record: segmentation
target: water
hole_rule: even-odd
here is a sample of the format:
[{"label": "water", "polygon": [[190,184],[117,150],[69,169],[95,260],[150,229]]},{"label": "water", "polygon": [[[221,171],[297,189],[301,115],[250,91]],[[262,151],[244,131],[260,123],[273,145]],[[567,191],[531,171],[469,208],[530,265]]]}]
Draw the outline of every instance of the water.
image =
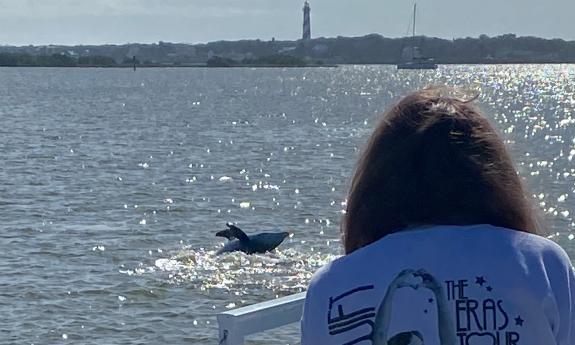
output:
[{"label": "water", "polygon": [[[382,110],[404,93],[429,84],[456,86],[480,94],[479,103],[502,131],[521,172],[542,210],[551,236],[575,258],[575,247],[572,243],[575,169],[571,162],[575,154],[575,66],[442,66],[436,71],[397,71],[391,66],[353,66],[327,69],[141,69],[136,72],[126,69],[0,69],[0,153],[0,203],[2,210],[0,233],[0,307],[2,344],[128,344],[133,343],[214,344],[217,337],[216,314],[224,310],[303,291],[313,271],[340,254],[339,221],[345,205],[345,193],[357,154]],[[224,243],[213,235],[229,221],[238,222],[246,231],[288,230],[294,233],[274,254],[247,256],[240,253],[214,258],[214,252]],[[297,326],[250,338],[253,344],[297,343]]]}]

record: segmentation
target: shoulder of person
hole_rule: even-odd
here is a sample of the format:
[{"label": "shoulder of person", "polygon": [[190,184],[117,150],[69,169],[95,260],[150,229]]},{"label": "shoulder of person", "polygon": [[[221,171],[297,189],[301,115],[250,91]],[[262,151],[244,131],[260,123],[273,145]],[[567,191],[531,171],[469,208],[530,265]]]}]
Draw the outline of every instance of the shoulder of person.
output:
[{"label": "shoulder of person", "polygon": [[570,258],[564,249],[556,242],[548,238],[538,235],[521,232],[515,232],[515,238],[517,243],[521,250],[526,251],[531,251],[537,254],[544,260],[556,260],[571,267],[572,266]]},{"label": "shoulder of person", "polygon": [[349,255],[345,255],[339,257],[319,268],[313,275],[308,286],[308,296],[312,294],[320,294],[331,287],[339,281],[344,279],[348,279],[349,275],[344,273],[353,268],[353,263],[349,262]]},{"label": "shoulder of person", "polygon": [[310,290],[314,290],[320,287],[325,280],[330,276],[331,268],[337,260],[341,259],[342,258],[338,258],[326,264],[318,269],[313,275],[310,281],[308,288],[308,294]]}]

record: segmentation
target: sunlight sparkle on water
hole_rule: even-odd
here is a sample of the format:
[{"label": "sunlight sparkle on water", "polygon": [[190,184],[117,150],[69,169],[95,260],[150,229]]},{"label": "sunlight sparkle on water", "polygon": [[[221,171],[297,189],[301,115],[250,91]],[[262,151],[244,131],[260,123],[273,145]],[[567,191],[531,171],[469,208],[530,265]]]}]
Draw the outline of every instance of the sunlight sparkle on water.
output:
[{"label": "sunlight sparkle on water", "polygon": [[264,288],[285,293],[303,291],[307,285],[314,271],[318,268],[337,257],[331,254],[325,254],[315,251],[311,253],[301,253],[291,249],[283,250],[277,250],[273,253],[259,254],[250,256],[239,252],[216,256],[215,251],[197,250],[189,248],[182,250],[171,257],[156,259],[154,266],[148,269],[139,271],[141,275],[156,271],[165,274],[173,284],[185,284],[206,291],[214,289],[230,291],[239,296],[252,293],[254,289]]}]

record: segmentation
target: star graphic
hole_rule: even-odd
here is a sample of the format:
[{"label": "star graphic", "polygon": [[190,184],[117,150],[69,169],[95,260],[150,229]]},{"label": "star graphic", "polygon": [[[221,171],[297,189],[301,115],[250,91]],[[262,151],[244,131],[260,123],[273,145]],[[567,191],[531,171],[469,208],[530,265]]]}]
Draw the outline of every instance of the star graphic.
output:
[{"label": "star graphic", "polygon": [[427,314],[428,312],[427,308],[426,310],[425,308],[424,313]]},{"label": "star graphic", "polygon": [[483,276],[479,276],[481,277],[476,277],[476,281],[475,283],[481,286],[483,286],[484,283],[486,283],[486,281]]},{"label": "star graphic", "polygon": [[519,316],[518,315],[515,319],[515,324],[518,326],[523,326],[524,320]]},{"label": "star graphic", "polygon": [[489,286],[485,289],[487,289],[487,291],[491,292],[493,289],[491,286]]},{"label": "star graphic", "polygon": [[433,303],[434,301],[434,299],[433,298],[429,298],[428,301],[429,303]]}]

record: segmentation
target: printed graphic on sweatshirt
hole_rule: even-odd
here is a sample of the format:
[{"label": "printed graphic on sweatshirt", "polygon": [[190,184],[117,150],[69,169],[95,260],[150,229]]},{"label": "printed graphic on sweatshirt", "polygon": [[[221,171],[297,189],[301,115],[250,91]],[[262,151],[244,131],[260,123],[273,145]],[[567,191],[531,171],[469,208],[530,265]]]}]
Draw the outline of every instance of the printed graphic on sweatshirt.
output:
[{"label": "printed graphic on sweatshirt", "polygon": [[[496,290],[484,276],[477,276],[471,279],[448,280],[441,282],[424,269],[415,270],[409,269],[399,273],[389,285],[378,307],[365,305],[365,301],[373,300],[374,286],[370,285],[358,287],[331,298],[329,302],[328,319],[329,334],[333,337],[333,344],[351,345],[356,344],[391,345],[521,345],[521,329],[527,325],[520,315],[512,315],[506,310],[504,301],[496,298]],[[411,289],[419,291],[426,291],[428,303],[435,307],[423,306],[412,312],[416,313],[421,312],[428,314],[433,309],[435,315],[429,315],[437,330],[436,336],[426,339],[421,329],[415,329],[394,334],[390,334],[390,324],[394,314],[394,296],[401,289]]]},{"label": "printed graphic on sweatshirt", "polygon": [[329,334],[333,336],[344,335],[344,338],[349,338],[349,334],[359,334],[355,339],[345,342],[346,345],[350,345],[364,342],[371,342],[374,328],[375,307],[362,307],[357,308],[349,307],[351,305],[355,306],[360,305],[358,302],[370,297],[369,292],[374,289],[373,285],[359,287],[346,292],[338,296],[329,298],[328,319]]}]

